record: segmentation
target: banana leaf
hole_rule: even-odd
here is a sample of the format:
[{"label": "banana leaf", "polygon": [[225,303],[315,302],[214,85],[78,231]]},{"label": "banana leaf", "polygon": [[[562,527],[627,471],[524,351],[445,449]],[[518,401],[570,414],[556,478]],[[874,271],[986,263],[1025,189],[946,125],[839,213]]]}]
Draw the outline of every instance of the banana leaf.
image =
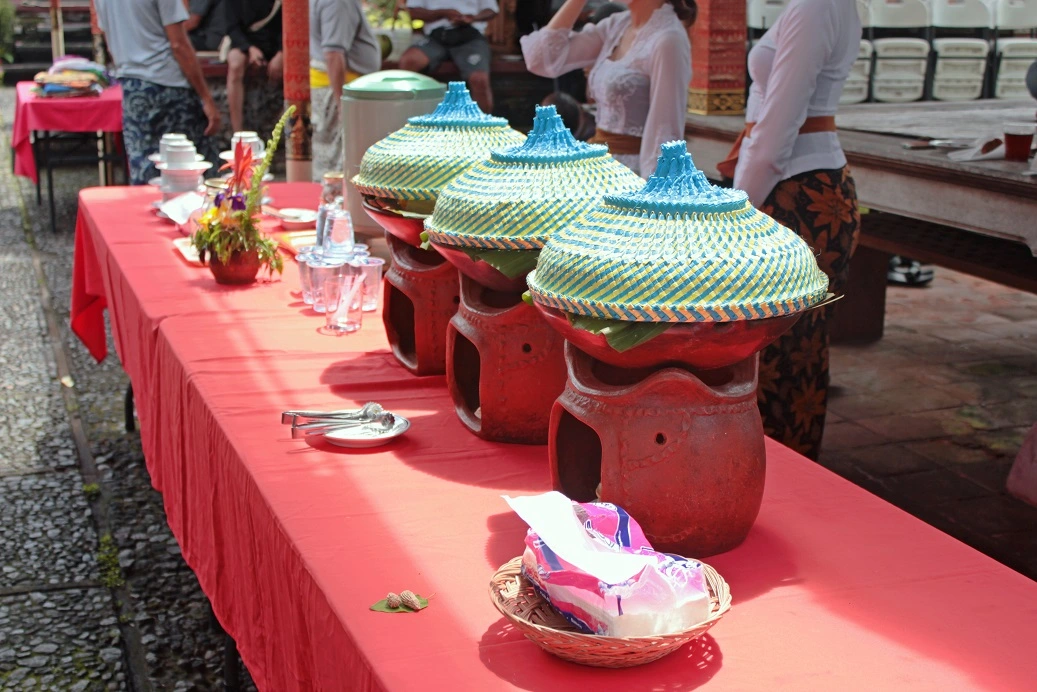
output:
[{"label": "banana leaf", "polygon": [[522,250],[518,251],[500,250],[487,250],[471,248],[460,248],[473,259],[479,261],[484,261],[509,279],[513,279],[523,276],[536,268],[540,250]]},{"label": "banana leaf", "polygon": [[569,321],[574,327],[595,334],[604,334],[610,347],[621,353],[643,344],[665,332],[672,324],[663,322],[629,322],[568,314]]}]

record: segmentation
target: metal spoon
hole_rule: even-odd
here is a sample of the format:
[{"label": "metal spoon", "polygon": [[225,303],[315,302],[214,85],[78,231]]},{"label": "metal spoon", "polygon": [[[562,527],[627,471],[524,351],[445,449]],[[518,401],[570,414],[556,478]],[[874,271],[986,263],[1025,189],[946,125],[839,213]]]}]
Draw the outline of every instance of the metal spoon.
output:
[{"label": "metal spoon", "polygon": [[336,411],[296,410],[282,412],[281,423],[286,424],[299,425],[300,419],[325,420],[352,420],[371,419],[385,411],[381,405],[375,402],[367,402],[359,409],[352,409]]}]

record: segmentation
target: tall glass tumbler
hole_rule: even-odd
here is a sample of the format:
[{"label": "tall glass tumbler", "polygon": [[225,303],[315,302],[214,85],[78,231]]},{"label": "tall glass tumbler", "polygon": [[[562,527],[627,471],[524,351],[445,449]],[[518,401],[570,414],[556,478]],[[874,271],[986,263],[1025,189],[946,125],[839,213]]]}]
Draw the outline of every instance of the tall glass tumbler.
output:
[{"label": "tall glass tumbler", "polygon": [[326,321],[324,332],[332,334],[346,334],[355,332],[361,329],[363,312],[364,278],[362,274],[352,273],[327,278],[323,289],[326,307]]},{"label": "tall glass tumbler", "polygon": [[385,262],[382,258],[367,256],[360,256],[355,258],[351,264],[360,268],[364,280],[365,288],[363,304],[363,311],[368,312],[377,310],[380,306],[382,293],[381,288],[382,273]]},{"label": "tall glass tumbler", "polygon": [[324,257],[308,261],[313,299],[312,308],[315,312],[322,314],[326,311],[324,292],[324,286],[328,279],[336,277],[343,273],[343,268],[347,266],[344,261]]},{"label": "tall glass tumbler", "polygon": [[311,253],[300,253],[295,256],[299,273],[300,286],[304,303],[308,305],[313,305],[313,295],[309,262],[319,260],[321,256]]}]

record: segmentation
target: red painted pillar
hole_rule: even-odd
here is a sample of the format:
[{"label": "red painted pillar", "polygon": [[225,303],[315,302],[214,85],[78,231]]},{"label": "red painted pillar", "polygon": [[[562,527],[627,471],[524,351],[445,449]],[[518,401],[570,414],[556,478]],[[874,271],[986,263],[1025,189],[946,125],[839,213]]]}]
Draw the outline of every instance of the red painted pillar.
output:
[{"label": "red painted pillar", "polygon": [[312,161],[311,143],[312,129],[310,118],[309,45],[309,0],[284,0],[282,7],[284,67],[284,87],[285,107],[295,106],[295,114],[289,121],[286,132],[287,181],[292,182],[307,182],[311,181]]},{"label": "red painted pillar", "polygon": [[699,114],[739,114],[744,112],[745,105],[746,67],[746,47],[747,33],[745,0],[698,0],[698,17],[691,31],[693,75],[689,93],[689,112]]}]

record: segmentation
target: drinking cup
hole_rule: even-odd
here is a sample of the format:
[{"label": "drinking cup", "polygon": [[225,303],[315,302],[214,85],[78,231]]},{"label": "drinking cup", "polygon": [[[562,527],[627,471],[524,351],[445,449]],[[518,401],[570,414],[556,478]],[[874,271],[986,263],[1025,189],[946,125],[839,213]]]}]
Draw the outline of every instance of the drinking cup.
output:
[{"label": "drinking cup", "polygon": [[1028,160],[1033,140],[1035,128],[1035,123],[1004,123],[1005,149],[1005,160],[1024,162]]},{"label": "drinking cup", "polygon": [[326,308],[326,315],[325,333],[344,334],[356,332],[362,327],[363,309],[363,300],[365,288],[364,276],[359,273],[347,273],[327,278],[323,290]]}]

